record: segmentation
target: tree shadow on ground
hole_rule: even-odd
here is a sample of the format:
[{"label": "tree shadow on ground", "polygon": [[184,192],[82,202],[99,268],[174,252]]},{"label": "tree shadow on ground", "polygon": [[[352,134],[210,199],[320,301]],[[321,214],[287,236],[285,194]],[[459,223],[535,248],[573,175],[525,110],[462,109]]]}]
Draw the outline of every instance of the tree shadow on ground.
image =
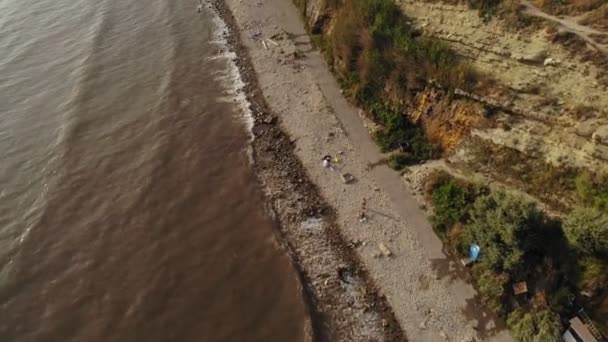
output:
[{"label": "tree shadow on ground", "polygon": [[466,300],[466,307],[461,312],[470,320],[476,321],[477,323],[473,328],[477,331],[481,340],[485,340],[490,337],[508,329],[503,319],[483,304],[478,293],[474,297]]},{"label": "tree shadow on ground", "polygon": [[467,269],[463,266],[458,258],[450,254],[448,254],[445,258],[441,258],[431,259],[431,266],[437,275],[438,279],[442,279],[447,278],[450,283],[452,283],[457,280],[462,280],[468,283],[470,283],[471,278],[467,271]]},{"label": "tree shadow on ground", "polygon": [[[485,340],[489,337],[497,334],[507,329],[505,322],[495,313],[484,305],[478,293],[472,298],[466,299],[466,306],[461,310],[467,319],[476,322],[473,327],[478,333],[481,340]],[[471,284],[472,280],[467,268],[461,264],[459,259],[453,255],[449,254],[444,258],[431,259],[431,266],[439,279],[448,279],[450,284],[458,280]]]}]

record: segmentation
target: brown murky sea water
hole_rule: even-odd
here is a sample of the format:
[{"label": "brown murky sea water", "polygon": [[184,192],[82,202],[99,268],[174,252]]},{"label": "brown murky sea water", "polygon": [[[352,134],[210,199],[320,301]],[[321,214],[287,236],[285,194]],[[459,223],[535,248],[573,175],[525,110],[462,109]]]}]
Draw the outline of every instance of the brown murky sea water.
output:
[{"label": "brown murky sea water", "polygon": [[196,0],[0,0],[0,341],[129,341],[302,341],[305,335],[306,310],[296,275],[288,257],[275,244],[273,224],[265,210],[262,193],[251,170],[246,151],[249,141],[246,121],[229,59],[216,53],[223,46],[217,35],[218,19],[207,7],[198,15]]}]

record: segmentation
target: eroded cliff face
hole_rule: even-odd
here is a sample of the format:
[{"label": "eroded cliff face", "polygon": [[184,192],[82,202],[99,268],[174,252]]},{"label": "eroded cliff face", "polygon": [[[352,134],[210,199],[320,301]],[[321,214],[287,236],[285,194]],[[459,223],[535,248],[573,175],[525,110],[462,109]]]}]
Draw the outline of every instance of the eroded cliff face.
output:
[{"label": "eroded cliff face", "polygon": [[321,33],[322,31],[327,29],[327,25],[330,23],[331,17],[331,10],[327,0],[295,0],[296,5],[299,7],[302,12],[305,19],[307,25],[312,33],[315,34]]},{"label": "eroded cliff face", "polygon": [[[457,90],[451,95],[430,83],[407,101],[407,114],[413,122],[420,122],[430,140],[441,145],[448,155],[467,160],[467,165],[475,165],[475,153],[469,150],[482,144],[512,149],[521,153],[521,159],[532,158],[556,167],[584,169],[598,174],[608,172],[608,34],[601,25],[584,26],[585,16],[557,18],[539,11],[533,5],[524,0],[517,2],[521,10],[516,13],[526,20],[533,18],[534,23],[515,28],[512,19],[496,16],[488,20],[480,17],[479,12],[464,4],[418,0],[395,0],[412,24],[424,36],[431,37],[445,42],[474,67],[485,81],[472,92]],[[303,7],[309,25],[315,33],[331,31],[332,13],[326,0],[308,0]],[[478,160],[478,171],[487,170],[484,160]],[[597,16],[596,11],[587,15]]]},{"label": "eroded cliff face", "polygon": [[412,122],[421,124],[426,134],[432,142],[439,144],[446,153],[452,153],[460,146],[463,141],[469,137],[474,129],[488,126],[491,122],[486,117],[488,109],[483,104],[465,99],[450,99],[446,94],[431,87],[429,87],[417,94],[412,102],[411,110],[408,114]]},{"label": "eroded cliff face", "polygon": [[[550,163],[568,165],[604,172],[608,165],[608,85],[606,81],[608,56],[604,54],[606,46],[598,42],[585,43],[583,38],[608,36],[597,29],[577,26],[579,17],[559,23],[543,17],[534,26],[516,30],[505,20],[493,19],[486,23],[479,15],[478,11],[470,9],[465,5],[455,5],[432,2],[406,0],[397,2],[415,26],[422,30],[424,35],[439,39],[447,43],[487,77],[496,81],[496,87],[508,90],[499,96],[492,94],[494,89],[483,89],[473,94],[465,94],[475,102],[495,105],[495,109],[491,119],[495,124],[471,130],[471,134],[489,143],[511,147],[527,155],[542,156]],[[582,32],[581,37],[571,37],[577,44],[576,51],[558,42],[557,35],[569,31]],[[520,15],[527,16],[535,15],[524,10]]]}]

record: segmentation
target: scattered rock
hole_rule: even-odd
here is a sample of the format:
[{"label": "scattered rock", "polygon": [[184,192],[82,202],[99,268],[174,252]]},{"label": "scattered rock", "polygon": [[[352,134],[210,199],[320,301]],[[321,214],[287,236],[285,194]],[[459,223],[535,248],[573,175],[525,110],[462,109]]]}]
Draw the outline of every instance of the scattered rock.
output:
[{"label": "scattered rock", "polygon": [[560,64],[560,61],[556,59],[550,58],[546,58],[543,63],[544,66],[556,66]]},{"label": "scattered rock", "polygon": [[599,143],[606,145],[608,145],[608,126],[603,126],[598,128],[592,136],[593,140]]},{"label": "scattered rock", "polygon": [[350,248],[356,248],[362,245],[362,242],[359,240],[352,240],[346,245]]},{"label": "scattered rock", "polygon": [[352,174],[348,173],[343,173],[342,175],[341,173],[341,178],[344,184],[349,184],[355,181],[355,177]]},{"label": "scattered rock", "polygon": [[542,63],[547,57],[547,53],[545,50],[541,50],[534,53],[518,55],[513,55],[513,59],[522,62]]},{"label": "scattered rock", "polygon": [[392,256],[392,253],[390,249],[383,243],[379,243],[378,246],[378,247],[382,254],[383,255],[386,257],[388,257]]},{"label": "scattered rock", "polygon": [[599,127],[599,123],[595,120],[587,120],[589,121],[585,121],[578,123],[575,129],[576,134],[582,137],[589,138],[591,138],[593,134],[597,129]]},{"label": "scattered rock", "polygon": [[346,267],[342,266],[337,268],[337,276],[342,282],[346,283],[350,283],[350,278],[352,277],[351,270],[350,270]]},{"label": "scattered rock", "polygon": [[476,341],[475,337],[474,337],[468,336],[470,337],[466,337],[461,340],[461,342],[476,342]]},{"label": "scattered rock", "polygon": [[441,330],[440,335],[444,340],[448,340],[448,338],[447,334],[443,331],[442,332]]},{"label": "scattered rock", "polygon": [[422,321],[419,326],[420,329],[423,330],[427,328],[426,321]]},{"label": "scattered rock", "polygon": [[389,326],[389,323],[387,319],[382,319],[381,324],[383,325],[381,326],[385,328]]},{"label": "scattered rock", "polygon": [[275,124],[277,120],[277,117],[273,115],[267,115],[262,121],[263,123],[268,124]]}]

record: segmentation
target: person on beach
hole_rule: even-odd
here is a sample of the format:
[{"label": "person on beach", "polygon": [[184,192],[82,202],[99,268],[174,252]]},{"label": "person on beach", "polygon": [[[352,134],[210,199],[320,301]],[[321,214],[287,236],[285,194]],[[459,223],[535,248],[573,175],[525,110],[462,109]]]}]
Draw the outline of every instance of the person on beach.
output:
[{"label": "person on beach", "polygon": [[203,6],[202,0],[199,0],[200,5],[197,7],[197,13],[201,13]]},{"label": "person on beach", "polygon": [[331,156],[327,155],[323,157],[322,162],[323,167],[328,169],[333,170],[333,167],[331,161]]}]

